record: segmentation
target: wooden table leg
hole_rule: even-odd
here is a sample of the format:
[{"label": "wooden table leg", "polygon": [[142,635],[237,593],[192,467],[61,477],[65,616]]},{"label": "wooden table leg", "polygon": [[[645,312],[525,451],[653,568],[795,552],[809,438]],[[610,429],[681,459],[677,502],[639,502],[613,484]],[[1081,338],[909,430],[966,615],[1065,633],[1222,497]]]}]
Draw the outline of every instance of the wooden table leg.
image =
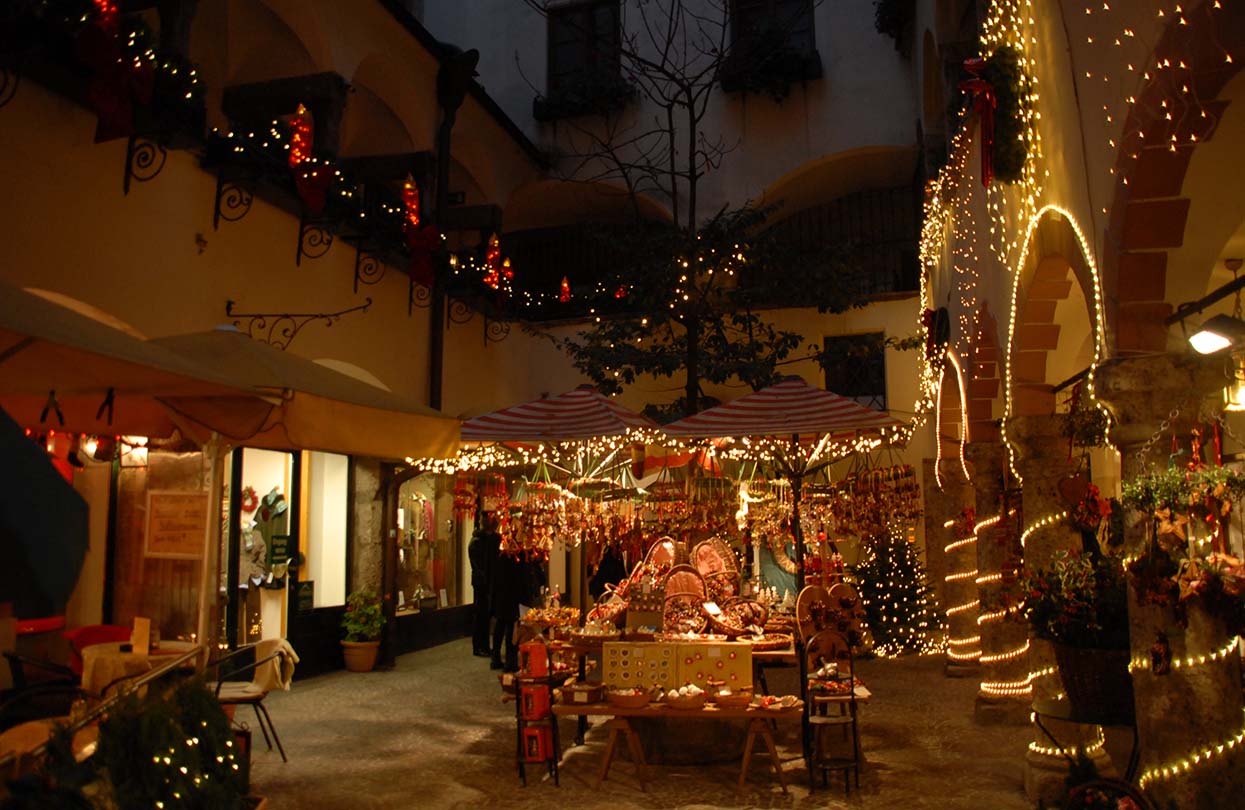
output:
[{"label": "wooden table leg", "polygon": [[602,758],[596,781],[596,787],[600,787],[601,784],[607,776],[615,751],[620,730],[614,723],[614,721],[610,721],[609,725],[610,729],[607,746]]},{"label": "wooden table leg", "polygon": [[646,792],[646,763],[640,739],[625,719],[618,718],[618,722],[624,725],[630,751],[636,770],[637,777],[641,790]]},{"label": "wooden table leg", "polygon": [[756,725],[757,721],[754,720],[750,722],[746,740],[738,786],[738,790],[743,790],[746,781],[756,736]]},{"label": "wooden table leg", "polygon": [[764,740],[770,755],[771,762],[775,770],[784,794],[788,792],[781,764],[771,730],[768,725],[762,722],[758,733],[762,736]]}]

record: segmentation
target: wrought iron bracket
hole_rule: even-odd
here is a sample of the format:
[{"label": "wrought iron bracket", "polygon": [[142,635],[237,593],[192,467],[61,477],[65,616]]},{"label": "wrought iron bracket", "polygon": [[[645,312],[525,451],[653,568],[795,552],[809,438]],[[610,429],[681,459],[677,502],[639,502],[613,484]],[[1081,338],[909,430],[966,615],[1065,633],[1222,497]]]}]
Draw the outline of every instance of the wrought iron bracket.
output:
[{"label": "wrought iron bracket", "polygon": [[484,316],[484,345],[486,346],[491,342],[495,343],[503,341],[508,337],[511,331],[511,325],[509,321],[494,320]]},{"label": "wrought iron bracket", "polygon": [[253,339],[262,341],[282,350],[286,349],[304,327],[313,321],[323,321],[326,327],[330,327],[345,315],[355,312],[366,312],[372,303],[372,297],[367,297],[364,304],[331,313],[243,313],[234,311],[235,301],[227,300],[225,310],[226,316],[233,319],[232,324]]},{"label": "wrought iron bracket", "polygon": [[374,285],[380,282],[386,274],[388,266],[379,255],[358,246],[356,250],[356,258],[354,272],[354,292],[358,292],[360,284],[369,285]]},{"label": "wrought iron bracket", "polygon": [[217,174],[217,179],[213,218],[213,229],[218,230],[221,221],[236,222],[242,219],[250,211],[255,193],[248,183],[240,179],[226,178],[224,169]]},{"label": "wrought iron bracket", "polygon": [[16,93],[20,82],[21,74],[18,66],[0,63],[0,108],[2,108],[12,100]]},{"label": "wrought iron bracket", "polygon": [[167,159],[167,149],[156,141],[139,135],[131,135],[127,142],[126,160],[123,187],[124,194],[128,194],[133,180],[147,182],[158,176],[164,167]]},{"label": "wrought iron bracket", "polygon": [[408,316],[412,314],[415,308],[425,309],[430,308],[432,299],[432,292],[430,288],[416,282],[413,275],[408,276],[409,281],[408,296]]},{"label": "wrought iron bracket", "polygon": [[462,325],[470,322],[474,314],[474,310],[464,302],[458,299],[452,298],[448,300],[448,315],[447,328],[452,324]]},{"label": "wrought iron bracket", "polygon": [[300,218],[299,235],[296,256],[296,265],[301,265],[301,258],[318,259],[327,254],[334,241],[334,234],[331,221],[310,219],[304,213]]}]

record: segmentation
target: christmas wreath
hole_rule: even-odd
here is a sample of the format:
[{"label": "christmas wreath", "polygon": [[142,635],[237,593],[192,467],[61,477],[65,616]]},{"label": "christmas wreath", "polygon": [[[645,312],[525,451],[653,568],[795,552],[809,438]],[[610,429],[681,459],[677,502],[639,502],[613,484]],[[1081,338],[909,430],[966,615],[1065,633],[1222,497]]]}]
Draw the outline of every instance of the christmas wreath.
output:
[{"label": "christmas wreath", "polygon": [[252,486],[247,486],[242,491],[240,507],[241,512],[250,514],[255,511],[259,504],[259,499],[256,491]]}]

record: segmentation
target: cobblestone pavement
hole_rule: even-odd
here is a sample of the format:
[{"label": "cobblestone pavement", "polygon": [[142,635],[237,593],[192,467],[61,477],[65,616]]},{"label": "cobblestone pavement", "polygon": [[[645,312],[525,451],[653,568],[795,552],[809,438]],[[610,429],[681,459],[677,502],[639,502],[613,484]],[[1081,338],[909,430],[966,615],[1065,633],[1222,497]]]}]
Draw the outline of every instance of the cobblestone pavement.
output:
[{"label": "cobblestone pavement", "polygon": [[[872,703],[862,707],[860,727],[865,758],[860,789],[845,799],[841,777],[832,773],[829,786],[811,793],[799,753],[798,723],[778,737],[791,792],[783,795],[771,770],[755,758],[746,790],[735,791],[739,761],[703,766],[652,766],[648,791],[641,793],[628,760],[618,761],[600,790],[592,784],[606,732],[594,726],[584,747],[573,747],[573,720],[562,720],[563,757],[560,788],[541,778],[544,768],[529,769],[529,787],[521,788],[514,765],[514,716],[512,704],[501,704],[497,680],[486,659],[472,657],[466,639],[401,657],[395,670],[362,674],[340,672],[296,682],[289,693],[272,693],[266,702],[291,760],[286,764],[255,735],[253,790],[269,797],[272,810],[375,808],[635,808],[963,808],[967,810],[1011,810],[1031,807],[1023,793],[1023,754],[1030,738],[1025,727],[976,725],[972,718],[976,681],[944,678],[939,657],[859,662],[858,671],[875,695]],[[770,688],[778,694],[795,688],[781,670],[770,676]]]}]

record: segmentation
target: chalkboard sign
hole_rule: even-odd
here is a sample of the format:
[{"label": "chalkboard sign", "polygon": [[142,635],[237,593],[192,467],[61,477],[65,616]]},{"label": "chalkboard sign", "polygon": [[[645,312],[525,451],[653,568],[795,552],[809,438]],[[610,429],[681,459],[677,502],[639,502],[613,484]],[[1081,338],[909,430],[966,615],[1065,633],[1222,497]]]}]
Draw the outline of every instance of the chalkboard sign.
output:
[{"label": "chalkboard sign", "polygon": [[149,557],[181,559],[198,559],[202,557],[208,522],[208,493],[192,491],[153,490],[148,492],[145,555]]}]

